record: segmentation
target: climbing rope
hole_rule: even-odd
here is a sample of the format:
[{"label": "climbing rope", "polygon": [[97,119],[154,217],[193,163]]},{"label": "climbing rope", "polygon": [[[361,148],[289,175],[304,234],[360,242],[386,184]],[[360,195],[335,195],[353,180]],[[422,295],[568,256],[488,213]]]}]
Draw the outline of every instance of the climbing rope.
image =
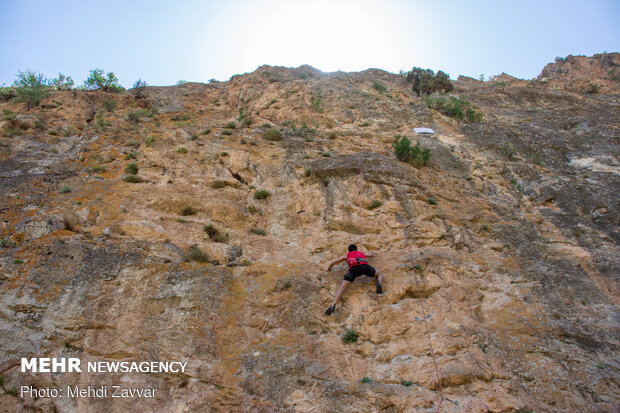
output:
[{"label": "climbing rope", "polygon": [[[438,413],[445,398],[441,382],[441,379],[437,365],[436,358],[434,352],[425,308],[421,295],[418,299],[424,322],[431,356],[436,375],[438,387],[441,395],[436,411]],[[408,227],[406,224],[403,228],[403,232],[408,252],[412,272],[413,272],[416,289],[419,289],[419,282],[416,274]],[[391,180],[394,180],[393,170],[391,162],[388,162],[388,166]],[[393,190],[395,199],[396,199],[396,192],[395,189]],[[406,212],[403,207],[403,212]]]},{"label": "climbing rope", "polygon": [[[438,413],[445,398],[434,351],[425,309],[422,297],[419,297],[418,300],[422,314],[429,346],[431,356],[437,380],[437,384],[440,392],[440,399],[435,413]],[[364,179],[361,152],[362,151],[358,150],[359,174],[360,178],[359,191],[359,242],[361,245],[362,229],[362,187]],[[415,269],[409,231],[407,224],[403,228],[404,239],[405,240],[416,287],[418,290],[420,285]],[[388,166],[391,180],[393,181],[394,177],[392,163],[388,161]],[[393,190],[395,199],[396,199],[396,189]],[[403,212],[406,212],[403,206]]]},{"label": "climbing rope", "polygon": [[361,152],[358,148],[359,171],[360,181],[358,186],[359,190],[359,213],[358,211],[359,219],[359,231],[358,242],[361,248],[362,232],[362,187],[364,179],[363,171],[362,166]]}]

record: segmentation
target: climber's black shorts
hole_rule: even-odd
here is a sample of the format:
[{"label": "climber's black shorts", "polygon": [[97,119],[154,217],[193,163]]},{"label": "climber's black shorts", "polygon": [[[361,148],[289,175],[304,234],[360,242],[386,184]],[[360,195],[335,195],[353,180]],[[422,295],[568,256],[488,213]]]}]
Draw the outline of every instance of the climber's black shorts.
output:
[{"label": "climber's black shorts", "polygon": [[362,264],[351,267],[344,277],[344,280],[352,282],[359,276],[364,275],[371,277],[374,277],[376,272],[374,268],[367,264]]}]

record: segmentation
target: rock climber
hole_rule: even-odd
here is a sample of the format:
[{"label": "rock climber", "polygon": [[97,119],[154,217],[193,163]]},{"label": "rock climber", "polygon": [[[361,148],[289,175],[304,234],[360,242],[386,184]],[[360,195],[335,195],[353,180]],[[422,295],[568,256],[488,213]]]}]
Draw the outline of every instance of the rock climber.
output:
[{"label": "rock climber", "polygon": [[328,273],[334,265],[343,261],[346,261],[349,266],[349,270],[344,276],[344,280],[341,285],[329,308],[325,312],[326,315],[331,315],[335,310],[336,304],[350,284],[359,276],[364,275],[377,278],[376,283],[376,294],[383,294],[382,286],[383,276],[371,266],[370,266],[365,258],[374,256],[374,254],[370,253],[365,254],[357,250],[357,246],[351,243],[348,247],[348,253],[344,256],[330,263],[328,267],[325,268]]}]

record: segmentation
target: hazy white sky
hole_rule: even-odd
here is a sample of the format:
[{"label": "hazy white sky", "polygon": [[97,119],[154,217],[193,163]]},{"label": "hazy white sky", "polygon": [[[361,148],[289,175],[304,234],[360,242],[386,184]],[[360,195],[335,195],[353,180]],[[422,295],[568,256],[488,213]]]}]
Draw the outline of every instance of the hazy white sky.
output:
[{"label": "hazy white sky", "polygon": [[488,76],[505,72],[523,78],[536,77],[545,65],[557,56],[620,51],[620,0],[565,1],[486,1],[322,0],[306,1],[284,0],[247,1],[241,0],[215,1],[84,1],[0,0],[0,57],[0,84],[11,84],[18,70],[33,69],[53,78],[61,71],[81,84],[92,68],[100,68],[114,72],[125,87],[140,78],[154,85],[169,85],[181,80],[205,82],[212,78],[227,80],[232,75],[252,71],[262,64],[289,66],[309,64],[323,71],[357,71],[373,67],[395,72],[417,66],[445,71],[455,78],[461,74],[477,77],[483,73]]}]

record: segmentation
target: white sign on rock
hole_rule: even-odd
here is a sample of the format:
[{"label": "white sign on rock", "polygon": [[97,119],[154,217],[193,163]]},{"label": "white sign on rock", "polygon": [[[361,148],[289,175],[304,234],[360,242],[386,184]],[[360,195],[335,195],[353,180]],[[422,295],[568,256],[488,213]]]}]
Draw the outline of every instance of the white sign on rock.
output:
[{"label": "white sign on rock", "polygon": [[417,133],[425,133],[434,134],[434,132],[433,130],[429,128],[425,128],[421,127],[422,128],[414,128],[414,131]]}]

